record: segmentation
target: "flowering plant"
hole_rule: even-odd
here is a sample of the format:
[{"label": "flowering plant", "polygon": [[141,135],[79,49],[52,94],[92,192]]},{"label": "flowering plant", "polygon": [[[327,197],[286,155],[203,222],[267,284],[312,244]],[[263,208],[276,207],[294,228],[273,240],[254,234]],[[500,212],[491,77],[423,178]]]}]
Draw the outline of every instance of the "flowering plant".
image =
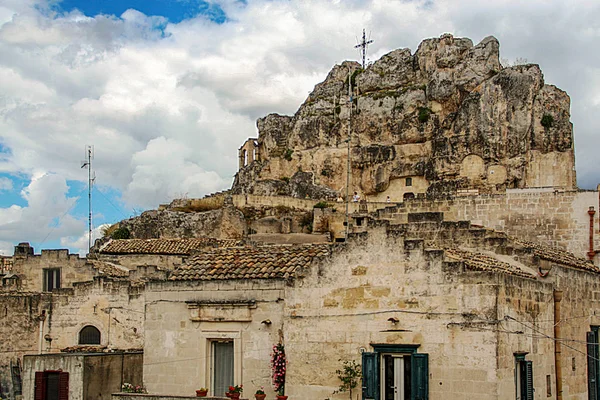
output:
[{"label": "flowering plant", "polygon": [[237,385],[233,386],[229,386],[229,393],[242,393],[243,391],[243,385]]},{"label": "flowering plant", "polygon": [[126,383],[123,383],[121,388],[122,392],[131,393],[146,393],[145,387],[138,385],[135,386],[129,383],[125,382]]},{"label": "flowering plant", "polygon": [[202,387],[198,390],[203,392],[205,391],[208,392],[208,388],[204,387]]},{"label": "flowering plant", "polygon": [[262,395],[265,394],[264,389],[264,388],[262,385],[261,388],[256,390],[256,391],[255,395],[256,394]]},{"label": "flowering plant", "polygon": [[283,344],[280,343],[274,346],[273,345],[273,350],[271,362],[272,372],[272,380],[275,391],[280,395],[284,396],[285,390],[286,364],[285,348]]}]

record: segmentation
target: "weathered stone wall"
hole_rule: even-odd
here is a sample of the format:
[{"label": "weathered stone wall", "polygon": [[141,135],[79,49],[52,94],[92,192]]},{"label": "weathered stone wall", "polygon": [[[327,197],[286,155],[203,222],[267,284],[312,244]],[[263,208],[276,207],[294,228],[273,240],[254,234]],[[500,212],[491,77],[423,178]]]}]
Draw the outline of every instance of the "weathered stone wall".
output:
[{"label": "weathered stone wall", "polygon": [[128,281],[115,281],[98,278],[93,281],[76,284],[71,293],[61,293],[53,296],[52,309],[48,312],[49,316],[44,326],[44,335],[48,334],[52,339],[50,348],[45,346],[44,350],[49,352],[78,345],[79,332],[85,325],[92,325],[99,329],[101,334],[101,346],[118,349],[139,349],[143,347],[144,337],[144,301],[143,286],[132,287]]},{"label": "weathered stone wall", "polygon": [[61,288],[71,288],[74,282],[88,281],[92,279],[96,272],[92,266],[88,264],[86,258],[81,258],[76,254],[70,254],[67,249],[60,249],[56,250],[42,250],[40,255],[14,255],[13,273],[17,274],[20,278],[20,289],[24,291],[40,292],[44,290],[44,284],[43,280],[44,276],[43,270],[50,268],[59,268],[61,271]]},{"label": "weathered stone wall", "polygon": [[110,400],[112,392],[118,392],[121,388],[122,383],[127,382],[135,385],[141,383],[142,375],[143,355],[139,353],[99,354],[61,354],[31,355],[24,357],[23,399],[33,399],[35,388],[35,371],[60,370],[69,373],[69,400]]},{"label": "weathered stone wall", "polygon": [[2,390],[1,397],[13,399],[13,386],[10,368],[11,362],[14,366],[26,354],[40,354],[52,353],[64,348],[78,346],[79,332],[85,325],[92,325],[101,331],[101,346],[118,349],[142,348],[144,336],[144,309],[143,286],[131,287],[129,282],[97,279],[90,282],[76,283],[72,289],[65,289],[50,293],[9,292],[0,294],[0,337],[6,338],[0,342],[0,383]]},{"label": "weathered stone wall", "polygon": [[125,254],[115,255],[99,253],[94,256],[99,260],[118,264],[131,270],[135,270],[139,266],[159,266],[171,270],[178,266],[182,265],[185,256],[179,255],[140,254]]},{"label": "weathered stone wall", "polygon": [[33,293],[0,293],[0,337],[4,338],[0,342],[0,384],[1,390],[0,397],[4,399],[14,399],[15,389],[10,368],[11,364],[22,366],[22,358],[24,354],[38,353],[39,340],[39,325],[41,320],[46,317],[42,315],[42,310],[48,310],[52,301],[50,294]]},{"label": "weathered stone wall", "polygon": [[[289,361],[286,391],[291,397],[347,399],[347,394],[331,395],[340,383],[334,371],[341,368],[341,361],[354,360],[360,363],[361,350],[372,351],[371,344],[417,344],[419,353],[429,353],[430,399],[463,398],[496,399],[497,383],[495,374],[496,362],[496,342],[495,325],[498,276],[494,275],[453,270],[442,262],[441,253],[437,251],[423,251],[422,243],[412,250],[400,239],[396,241],[374,234],[364,243],[338,255],[318,266],[299,284],[287,290],[284,329],[286,349]],[[470,324],[476,327],[482,326],[487,329],[469,329]],[[395,324],[387,319],[396,317],[399,322]],[[317,369],[308,366],[319,365]]]},{"label": "weathered stone wall", "polygon": [[[409,213],[419,212],[442,211],[446,220],[468,220],[475,224],[502,231],[519,238],[565,249],[584,259],[589,249],[589,221],[588,208],[593,205],[597,211],[599,207],[599,193],[595,191],[561,191],[515,190],[505,194],[458,197],[448,200],[436,200],[416,199],[399,204],[397,209],[390,209],[387,217],[384,211],[380,212],[380,217],[405,222]],[[595,249],[600,248],[600,240],[598,228],[598,211],[594,218],[594,231]]]},{"label": "weathered stone wall", "polygon": [[69,373],[69,387],[68,396],[69,400],[85,400],[83,394],[83,385],[85,372],[83,355],[73,355],[55,354],[57,355],[37,356],[28,356],[24,357],[23,368],[23,399],[34,399],[35,383],[35,372],[47,370],[61,370]]},{"label": "weathered stone wall", "polygon": [[[282,324],[282,313],[285,284],[279,281],[205,281],[201,282],[152,282],[146,292],[145,349],[144,382],[151,394],[192,396],[199,387],[208,387],[213,395],[210,377],[210,344],[212,340],[229,339],[234,341],[235,367],[235,384],[243,384],[246,393],[251,393],[263,385],[271,398],[275,395],[270,389],[270,357],[272,346],[278,342]],[[261,323],[268,320],[271,324]],[[246,303],[256,301],[254,305]]]}]

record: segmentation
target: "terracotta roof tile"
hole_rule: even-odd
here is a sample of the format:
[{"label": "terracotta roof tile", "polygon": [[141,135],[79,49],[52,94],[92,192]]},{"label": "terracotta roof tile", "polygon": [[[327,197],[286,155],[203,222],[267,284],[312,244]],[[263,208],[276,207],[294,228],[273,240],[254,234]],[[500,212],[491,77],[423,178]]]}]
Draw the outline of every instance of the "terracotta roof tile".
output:
[{"label": "terracotta roof tile", "polygon": [[294,275],[298,269],[310,266],[314,258],[328,256],[331,252],[330,244],[311,244],[309,245],[282,245],[251,247],[217,248],[203,250],[200,254],[190,257],[184,265],[174,270],[168,280],[216,280],[239,279],[286,279]]},{"label": "terracotta roof tile", "polygon": [[491,256],[480,253],[473,252],[465,250],[445,248],[447,249],[444,249],[447,256],[456,260],[462,261],[467,269],[478,271],[498,272],[521,277],[528,278],[535,278],[535,275],[525,271],[518,267],[499,260]]},{"label": "terracotta roof tile", "polygon": [[592,272],[600,273],[600,268],[594,265],[592,261],[577,257],[574,254],[562,249],[531,242],[514,238],[511,238],[514,243],[532,251],[537,256],[542,259],[559,264],[561,264],[572,268],[584,270]]},{"label": "terracotta roof tile", "polygon": [[219,239],[204,237],[200,238],[164,239],[112,239],[101,247],[99,252],[105,254],[155,254],[178,255],[190,255],[193,251],[209,247],[230,247],[243,245],[241,241],[233,239]]}]

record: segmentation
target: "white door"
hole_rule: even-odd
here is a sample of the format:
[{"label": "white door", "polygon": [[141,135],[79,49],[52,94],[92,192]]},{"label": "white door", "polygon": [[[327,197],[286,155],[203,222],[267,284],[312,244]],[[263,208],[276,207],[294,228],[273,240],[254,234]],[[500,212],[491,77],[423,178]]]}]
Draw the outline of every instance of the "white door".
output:
[{"label": "white door", "polygon": [[381,381],[381,396],[382,400],[410,400],[410,355],[396,354],[382,354],[381,371],[381,375],[383,378]]}]

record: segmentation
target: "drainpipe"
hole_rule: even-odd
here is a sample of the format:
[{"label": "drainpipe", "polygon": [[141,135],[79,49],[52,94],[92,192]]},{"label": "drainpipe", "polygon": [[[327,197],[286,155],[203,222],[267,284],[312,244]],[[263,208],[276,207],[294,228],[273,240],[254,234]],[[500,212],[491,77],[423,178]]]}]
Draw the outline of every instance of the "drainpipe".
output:
[{"label": "drainpipe", "polygon": [[557,400],[562,400],[562,379],[561,356],[561,344],[560,340],[561,336],[561,317],[560,310],[561,312],[560,303],[563,295],[562,291],[555,290],[553,293],[554,297],[554,326],[555,368],[556,390]]},{"label": "drainpipe", "polygon": [[46,311],[42,309],[42,313],[39,317],[39,345],[38,350],[39,354],[42,354],[43,350],[44,332],[43,334],[44,322],[46,318]]},{"label": "drainpipe", "polygon": [[588,258],[592,260],[596,254],[596,251],[594,249],[594,223],[593,221],[595,213],[595,210],[593,206],[590,206],[588,210],[588,215],[590,216],[589,235],[589,250],[587,254]]}]

